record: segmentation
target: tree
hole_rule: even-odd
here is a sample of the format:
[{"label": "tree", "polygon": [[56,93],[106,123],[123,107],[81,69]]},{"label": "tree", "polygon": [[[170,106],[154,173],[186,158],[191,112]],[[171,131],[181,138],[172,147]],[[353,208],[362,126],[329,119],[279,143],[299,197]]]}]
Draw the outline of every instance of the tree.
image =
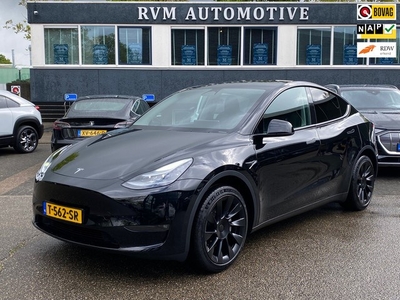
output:
[{"label": "tree", "polygon": [[13,63],[2,54],[0,54],[0,64],[11,64]]},{"label": "tree", "polygon": [[[11,29],[17,34],[19,33],[23,33],[26,40],[30,40],[31,38],[31,29],[29,24],[28,24],[26,19],[21,22],[15,23],[14,23],[12,19],[6,21],[5,26],[2,28]],[[26,7],[27,5],[27,0],[19,0],[21,1],[17,4]]]}]

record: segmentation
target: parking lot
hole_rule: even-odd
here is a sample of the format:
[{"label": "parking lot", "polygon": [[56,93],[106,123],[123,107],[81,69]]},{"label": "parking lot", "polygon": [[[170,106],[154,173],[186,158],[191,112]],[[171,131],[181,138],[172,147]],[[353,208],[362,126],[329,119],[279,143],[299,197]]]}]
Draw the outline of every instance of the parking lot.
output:
[{"label": "parking lot", "polygon": [[11,149],[0,149],[0,200],[2,204],[0,215],[0,299],[217,299],[398,299],[400,288],[398,284],[400,257],[398,250],[398,233],[400,229],[400,213],[398,196],[400,191],[398,169],[383,169],[379,174],[372,203],[364,212],[345,212],[336,204],[326,206],[265,228],[249,236],[247,243],[237,262],[226,271],[215,275],[200,274],[192,269],[190,263],[139,260],[129,257],[95,251],[67,244],[52,238],[35,229],[31,223],[32,212],[31,198],[34,175],[43,161],[50,153],[49,134],[47,130],[36,151],[28,155],[17,154]]}]

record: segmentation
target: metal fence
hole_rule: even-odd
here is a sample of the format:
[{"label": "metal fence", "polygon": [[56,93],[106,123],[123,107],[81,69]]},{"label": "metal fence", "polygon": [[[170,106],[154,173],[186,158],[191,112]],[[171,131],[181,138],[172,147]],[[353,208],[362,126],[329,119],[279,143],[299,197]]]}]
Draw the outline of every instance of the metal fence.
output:
[{"label": "metal fence", "polygon": [[2,86],[7,83],[10,83],[17,80],[21,80],[25,81],[30,79],[30,68],[16,68],[11,65],[0,65],[0,85]]}]

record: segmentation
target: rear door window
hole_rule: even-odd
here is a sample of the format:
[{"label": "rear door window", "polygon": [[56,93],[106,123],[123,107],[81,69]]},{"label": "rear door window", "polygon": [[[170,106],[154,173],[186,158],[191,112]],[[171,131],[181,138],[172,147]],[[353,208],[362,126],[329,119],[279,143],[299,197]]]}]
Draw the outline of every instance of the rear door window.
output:
[{"label": "rear door window", "polygon": [[348,108],[348,103],[341,98],[327,91],[315,88],[310,88],[310,90],[314,103],[315,110],[317,123],[321,123],[337,119],[345,116],[347,112]]}]

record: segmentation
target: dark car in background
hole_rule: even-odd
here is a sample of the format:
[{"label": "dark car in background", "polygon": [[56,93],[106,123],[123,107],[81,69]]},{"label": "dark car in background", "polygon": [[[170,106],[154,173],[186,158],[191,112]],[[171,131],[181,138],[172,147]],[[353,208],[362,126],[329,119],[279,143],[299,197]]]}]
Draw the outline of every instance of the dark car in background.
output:
[{"label": "dark car in background", "polygon": [[229,267],[240,254],[248,234],[275,222],[331,202],[338,202],[346,209],[362,211],[369,205],[372,198],[377,167],[374,125],[341,97],[318,85],[307,82],[272,81],[268,82],[243,82],[205,85],[179,91],[159,102],[145,113],[128,128],[115,130],[60,149],[51,154],[36,174],[33,195],[34,226],[49,235],[64,241],[93,248],[135,255],[144,258],[170,259],[182,261],[190,256],[198,267],[210,272],[219,272]]},{"label": "dark car in background", "polygon": [[385,167],[400,166],[400,91],[396,86],[388,85],[371,85],[361,84],[341,85],[331,84],[326,86],[343,97],[348,101],[366,117],[375,124],[375,130],[377,138],[378,156],[378,162],[380,167]]},{"label": "dark car in background", "polygon": [[140,116],[149,109],[149,104],[140,97],[120,95],[92,95],[79,98],[74,102],[71,105],[63,118],[56,120],[53,125],[53,130],[51,140],[51,149],[54,151],[66,145],[72,144],[82,140],[99,134],[103,134],[115,129],[128,127]]}]

